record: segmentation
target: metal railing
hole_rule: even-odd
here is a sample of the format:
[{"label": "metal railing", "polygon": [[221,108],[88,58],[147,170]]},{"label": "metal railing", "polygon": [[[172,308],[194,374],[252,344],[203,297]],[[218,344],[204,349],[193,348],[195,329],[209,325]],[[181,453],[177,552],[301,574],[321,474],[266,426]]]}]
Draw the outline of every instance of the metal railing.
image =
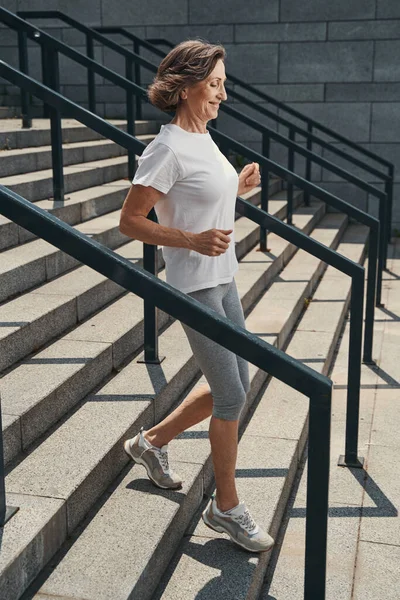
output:
[{"label": "metal railing", "polygon": [[[148,302],[155,303],[157,307],[288,385],[310,398],[308,475],[307,486],[305,572],[304,599],[309,600],[325,599],[330,444],[330,433],[332,381],[295,359],[201,303],[171,286],[122,257],[43,210],[0,185],[0,213],[41,238]],[[6,506],[5,495],[0,498],[0,518],[3,525]],[[4,467],[2,463],[0,477],[2,484],[0,491],[4,489]]]},{"label": "metal railing", "polygon": [[[380,238],[378,258],[377,305],[382,306],[381,302],[383,271],[386,267],[388,245],[390,238],[391,199],[393,194],[393,175],[383,173],[375,169],[317,137],[312,132],[306,131],[232,90],[228,90],[230,94],[279,123],[289,128],[288,138],[225,104],[220,104],[220,110],[258,131],[262,134],[262,155],[269,159],[270,149],[270,140],[273,139],[288,148],[288,170],[294,172],[296,153],[306,158],[306,180],[311,180],[311,164],[314,163],[335,174],[377,198],[379,203]],[[134,63],[134,80],[137,85],[141,85],[140,69],[142,65],[153,73],[157,72],[157,66],[147,60],[139,59],[140,45],[162,57],[166,55],[150,43],[146,42],[121,28],[113,27],[90,28],[60,11],[20,11],[19,15],[24,18],[45,18],[58,19],[85,34],[88,50],[88,57],[93,58],[93,45],[95,40],[125,57],[126,78],[132,80]],[[385,193],[369,183],[311,151],[313,141],[353,163],[367,170],[372,174],[384,180]],[[134,42],[134,53],[110,40],[98,31],[121,34]],[[262,180],[261,193],[261,208],[268,212],[269,189],[268,182],[268,170],[264,169],[261,173]],[[88,87],[89,109],[96,113],[96,102],[93,70],[88,68]],[[288,199],[287,222],[291,225],[293,210],[293,183],[288,181]],[[267,247],[267,230],[260,229],[260,250],[265,251]],[[147,96],[136,95],[136,114],[138,119],[142,118],[141,99]],[[296,142],[296,134],[307,136],[307,148],[304,148]],[[392,164],[380,158],[376,155],[382,164]],[[307,206],[309,197],[306,191],[304,199]],[[127,105],[127,115],[131,114],[131,108]],[[283,103],[276,101],[278,106],[285,107]],[[216,128],[216,119],[212,122]],[[21,70],[26,72],[20,63]]]},{"label": "metal railing", "polygon": [[[53,71],[58,73],[58,51],[91,70],[105,77],[126,90],[132,111],[127,107],[127,131],[133,136],[135,132],[135,116],[133,110],[132,94],[137,94],[147,98],[145,90],[52,37],[4,9],[0,9],[0,19],[8,25],[18,30],[18,34],[20,38],[20,46],[25,48],[21,55],[25,55],[27,50],[27,35],[41,43],[42,52],[47,51],[48,58],[45,62],[52,65]],[[263,188],[268,187],[269,172],[286,174],[285,178],[289,185],[297,184],[307,194],[312,194],[328,204],[344,212],[349,216],[369,226],[371,221],[364,221],[369,215],[350,204],[340,200],[335,196],[303,179],[299,176],[284,169],[266,157],[255,152],[214,129],[209,127],[212,136],[218,140],[225,140],[227,146],[234,147],[248,158],[260,162],[262,168]],[[380,241],[379,263],[381,267],[376,275],[376,261],[371,265],[371,255],[369,261],[369,269],[367,287],[366,320],[364,343],[364,362],[372,363],[372,349],[374,310],[374,303],[381,307],[382,275],[382,243],[384,239],[381,234]],[[62,169],[53,152],[53,169],[55,185],[54,195],[55,199],[63,199]],[[129,177],[133,177],[135,153],[128,149]],[[54,127],[57,133],[57,147],[61,149],[61,123],[55,123]],[[381,221],[385,223],[385,202],[380,205],[381,214]],[[28,92],[21,85],[21,95],[24,99],[29,97]],[[27,72],[27,60],[24,60],[21,68],[22,72]],[[58,91],[59,76],[53,73],[54,80]],[[260,239],[266,229],[261,226],[260,233]],[[369,241],[375,243],[375,239]],[[261,205],[265,211],[265,206]]]},{"label": "metal railing", "polygon": [[[235,210],[261,226],[268,226],[274,233],[352,277],[348,378],[345,461],[348,466],[363,466],[357,455],[361,367],[362,325],[364,301],[364,268],[304,234],[304,233],[272,216],[239,197]],[[61,120],[60,110],[68,110],[72,117],[109,139],[127,149],[135,152],[144,150],[145,144],[125,133],[91,112],[84,109],[24,74],[0,61],[0,76],[40,98],[50,106],[53,117],[57,122]],[[158,353],[158,338],[157,315],[154,304],[146,304],[145,309],[145,362],[159,362]],[[370,229],[369,260],[369,276],[373,277],[376,261],[379,225],[378,221],[369,215],[361,213],[361,218]],[[156,249],[154,245],[144,244],[144,267],[153,274],[157,274],[156,257]],[[285,179],[292,177],[298,178],[282,167],[269,161],[278,174]],[[328,193],[318,188],[309,182],[303,182],[311,193],[323,196]],[[333,206],[340,209],[344,202],[333,197]],[[220,133],[216,132],[232,145],[240,144]],[[373,308],[374,304],[370,297],[369,306]],[[372,320],[367,323],[373,327],[373,314]],[[351,207],[349,212],[359,210]],[[365,329],[365,339],[368,333]],[[154,218],[154,208],[152,212]]]}]

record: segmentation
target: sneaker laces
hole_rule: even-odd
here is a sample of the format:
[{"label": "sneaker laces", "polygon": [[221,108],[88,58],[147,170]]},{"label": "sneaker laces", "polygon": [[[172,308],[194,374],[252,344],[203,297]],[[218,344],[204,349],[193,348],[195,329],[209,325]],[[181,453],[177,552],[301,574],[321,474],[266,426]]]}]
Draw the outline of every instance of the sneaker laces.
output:
[{"label": "sneaker laces", "polygon": [[243,513],[242,513],[238,515],[232,514],[231,517],[243,527],[246,531],[250,533],[257,528],[257,525],[250,513],[248,509],[246,508]]},{"label": "sneaker laces", "polygon": [[169,475],[170,473],[169,466],[168,453],[166,450],[162,450],[162,448],[158,448],[154,446],[151,449],[156,455],[158,459],[165,474]]}]

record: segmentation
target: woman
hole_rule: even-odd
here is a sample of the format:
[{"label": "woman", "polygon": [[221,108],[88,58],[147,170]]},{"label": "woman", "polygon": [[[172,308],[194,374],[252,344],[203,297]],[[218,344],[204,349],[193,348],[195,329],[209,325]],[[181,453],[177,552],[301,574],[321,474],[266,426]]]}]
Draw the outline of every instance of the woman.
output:
[{"label": "woman", "polygon": [[[220,103],[227,99],[225,88],[225,48],[198,40],[189,40],[178,44],[160,63],[156,77],[147,92],[153,105],[165,111],[175,110],[175,116],[148,145],[139,159],[138,168],[121,212],[120,230],[124,234],[147,243],[163,246],[167,282],[245,328],[245,320],[234,277],[238,269],[233,235],[236,197],[252,189],[260,183],[259,165],[255,163],[245,166],[239,175],[215,144],[206,128],[207,122],[217,117]],[[173,489],[181,486],[181,478],[169,469],[167,444],[181,432],[212,415],[209,432],[217,492],[202,514],[206,525],[219,532],[226,532],[235,543],[253,552],[270,550],[274,542],[270,536],[259,528],[243,502],[239,502],[235,484],[235,469],[237,454],[239,417],[250,388],[248,364],[240,357],[182,323],[197,362],[209,384],[195,390],[164,420],[146,432],[142,430],[124,444],[125,451],[136,462],[145,466],[149,477],[156,486]],[[145,218],[154,206],[158,224]]]}]

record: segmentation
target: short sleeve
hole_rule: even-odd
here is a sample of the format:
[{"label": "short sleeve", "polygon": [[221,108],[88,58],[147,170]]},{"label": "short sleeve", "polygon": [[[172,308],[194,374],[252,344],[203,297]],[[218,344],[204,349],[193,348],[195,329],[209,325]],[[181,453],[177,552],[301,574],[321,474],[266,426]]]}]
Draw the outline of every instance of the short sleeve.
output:
[{"label": "short sleeve", "polygon": [[164,193],[168,193],[174,184],[178,179],[180,175],[179,165],[173,150],[168,146],[162,143],[149,144],[138,159],[138,166],[132,183],[147,186],[151,186]]}]

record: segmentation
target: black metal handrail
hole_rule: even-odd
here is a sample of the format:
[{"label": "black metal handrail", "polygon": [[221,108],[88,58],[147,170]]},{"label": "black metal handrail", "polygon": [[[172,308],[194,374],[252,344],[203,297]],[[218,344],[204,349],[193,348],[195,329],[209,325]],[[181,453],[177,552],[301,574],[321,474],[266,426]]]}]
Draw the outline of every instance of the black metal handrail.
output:
[{"label": "black metal handrail", "polygon": [[[304,234],[292,226],[285,223],[238,197],[236,211],[262,226],[267,226],[276,234],[352,277],[349,355],[345,460],[348,466],[362,466],[357,456],[361,366],[362,326],[364,299],[364,268]],[[67,109],[77,120],[127,149],[144,150],[145,144],[113,126],[91,112],[84,109],[24,74],[0,61],[0,75],[46,102],[52,109],[51,115],[56,121],[60,121],[59,111]],[[146,362],[158,362],[158,330],[154,305],[145,307],[145,350],[151,350],[151,356],[145,356]],[[361,219],[370,229],[369,268],[369,277],[373,278],[376,260],[379,226],[378,221],[369,215],[362,214]],[[144,244],[145,267],[153,274],[157,274],[155,246]],[[373,314],[366,317],[365,340],[372,345],[371,328],[373,331]],[[284,168],[270,161],[281,178],[299,177],[287,172]],[[323,196],[328,193],[318,188],[309,182],[304,182],[312,193],[315,187],[316,195]],[[218,131],[217,136],[222,136],[225,143],[241,145]],[[344,202],[332,196],[333,207],[340,209]],[[367,294],[367,306],[373,309],[374,301],[369,297],[371,287]],[[350,214],[358,209],[350,207]]]},{"label": "black metal handrail", "polygon": [[[91,70],[109,79],[113,82],[127,90],[127,103],[130,98],[130,104],[127,104],[128,134],[135,135],[135,119],[133,109],[132,94],[138,94],[147,98],[145,90],[59,41],[34,27],[27,22],[4,9],[0,9],[0,19],[10,26],[16,28],[20,37],[20,55],[26,57],[21,62],[21,71],[28,72],[26,52],[27,52],[26,35],[42,43],[42,52],[46,42],[51,48],[48,53],[49,72],[53,73],[52,89],[58,90],[59,86],[57,52],[61,52]],[[368,281],[366,320],[366,331],[364,343],[364,361],[372,363],[373,316],[374,310],[372,305],[376,299],[377,306],[381,306],[383,259],[385,241],[384,236],[380,234],[380,244],[378,276],[376,281],[376,270],[375,265],[371,265]],[[269,171],[275,172],[273,166],[279,166],[263,155],[255,153],[246,147],[235,142],[236,150],[250,159],[260,161],[262,168],[262,198],[261,206],[266,212],[267,208],[263,202],[268,185]],[[57,192],[63,197],[62,172],[54,167],[60,165],[60,161],[53,161],[53,166],[55,185],[54,197],[58,199]],[[366,213],[357,209],[348,203],[341,201],[340,210],[361,222]],[[285,178],[288,182],[290,190],[296,182],[308,195],[310,189],[305,180],[292,173]],[[321,192],[321,188],[313,186],[314,195],[332,206],[332,199],[339,200],[327,191],[321,197],[315,190]],[[232,139],[209,127],[212,136],[220,139],[221,134],[227,145],[233,148]],[[382,223],[386,223],[385,204],[382,197],[380,204],[380,219]],[[130,169],[129,176],[133,177],[134,154],[128,149],[128,158]],[[265,235],[266,229],[260,227],[261,250],[265,251]],[[132,53],[115,45],[121,52],[125,52],[131,61]],[[56,127],[58,134],[57,138],[61,141],[61,127],[59,122]],[[27,100],[29,95],[22,86],[21,96]],[[92,31],[81,23],[79,27]],[[93,35],[104,37],[93,31]],[[108,44],[115,44],[105,38]],[[153,70],[155,66],[148,63]]]},{"label": "black metal handrail", "polygon": [[[127,290],[141,297],[146,302],[154,302],[157,307],[298,391],[310,397],[308,475],[306,517],[306,541],[304,599],[309,600],[325,598],[329,475],[332,381],[250,332],[144,270],[38,207],[0,185],[0,213],[113,281]],[[3,524],[6,504],[4,495],[0,500],[0,516]],[[0,465],[0,478],[4,491],[4,465]]]},{"label": "black metal handrail", "polygon": [[[225,104],[219,106],[222,111],[262,133],[263,155],[269,158],[270,139],[274,139],[289,149],[288,158],[288,170],[293,172],[296,152],[306,158],[306,180],[311,180],[311,164],[315,163],[330,171],[377,198],[379,202],[380,240],[378,259],[377,305],[381,306],[381,295],[383,270],[387,265],[387,254],[390,238],[393,186],[393,178],[371,167],[367,164],[336,148],[310,132],[304,130],[272,112],[260,106],[243,96],[232,90],[228,90],[230,94],[248,105],[289,128],[289,138],[262,124]],[[93,41],[96,40],[126,58],[126,79],[133,79],[133,63],[135,63],[135,83],[140,86],[140,65],[153,72],[157,72],[157,66],[148,61],[138,60],[141,39],[122,28],[110,27],[91,28],[59,11],[21,11],[16,13],[23,18],[44,18],[58,19],[85,34],[87,40],[88,56],[93,57]],[[385,183],[385,193],[353,174],[312,152],[313,141],[383,179]],[[134,42],[134,53],[100,34],[99,30],[123,34]],[[89,107],[92,112],[96,112],[94,73],[89,69],[88,77]],[[261,204],[263,210],[268,211],[268,172],[262,173]],[[293,210],[293,183],[288,183],[288,198],[287,221],[291,225]],[[267,249],[267,230],[260,230],[261,252]],[[307,150],[295,142],[296,133],[307,137]],[[141,104],[141,95],[136,95],[136,114],[138,119],[142,117]],[[159,55],[166,55],[146,41],[146,49],[155,51]],[[304,199],[307,206],[309,197],[306,192]],[[130,114],[129,106],[126,114]],[[212,121],[216,127],[216,120]]]}]

